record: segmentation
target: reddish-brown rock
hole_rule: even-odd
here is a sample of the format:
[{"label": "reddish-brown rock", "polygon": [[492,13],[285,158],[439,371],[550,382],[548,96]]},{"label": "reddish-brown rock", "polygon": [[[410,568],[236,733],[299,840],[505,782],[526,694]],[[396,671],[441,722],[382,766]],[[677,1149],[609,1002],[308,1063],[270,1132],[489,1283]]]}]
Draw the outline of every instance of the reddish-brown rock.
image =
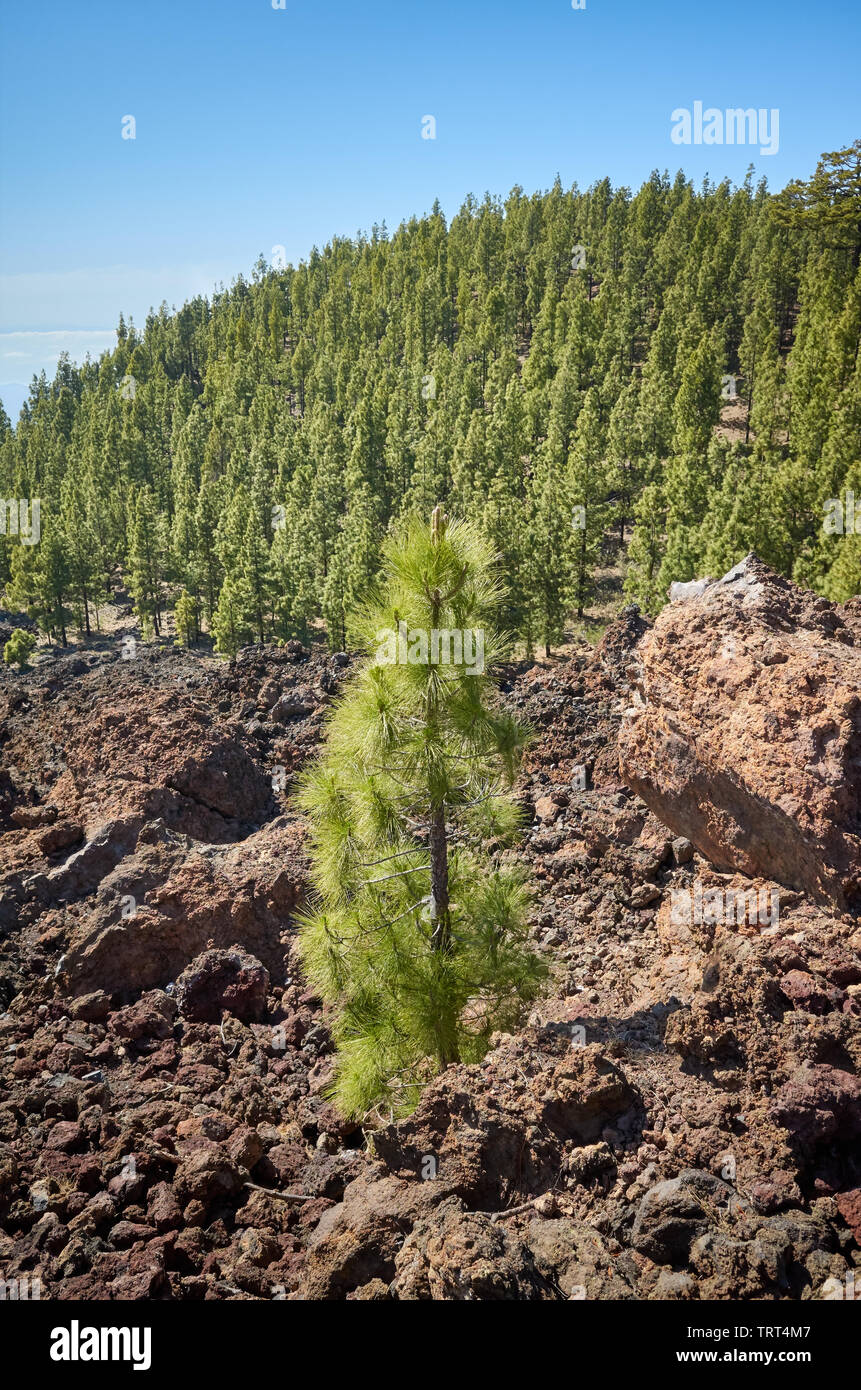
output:
[{"label": "reddish-brown rock", "polygon": [[594,1046],[572,1045],[571,1037],[550,1028],[530,1031],[516,1038],[504,1037],[479,1068],[451,1067],[430,1084],[413,1116],[376,1132],[375,1151],[392,1170],[424,1176],[431,1158],[440,1186],[491,1209],[541,1189],[558,1170],[566,1140],[583,1145],[599,1137],[603,1127],[632,1108],[635,1098],[623,1072]]},{"label": "reddish-brown rock", "polygon": [[852,1231],[857,1244],[861,1245],[861,1188],[857,1188],[838,1194],[835,1199],[836,1205],[846,1223]]},{"label": "reddish-brown rock", "polygon": [[176,983],[177,1002],[183,1017],[200,1022],[218,1022],[225,1011],[247,1022],[259,1020],[265,1012],[269,976],[261,962],[237,946],[229,950],[209,950],[194,959],[179,976]]},{"label": "reddish-brown rock", "polygon": [[771,1107],[774,1119],[788,1130],[795,1141],[806,1149],[825,1143],[856,1141],[861,1135],[861,1080],[853,1074],[825,1065],[816,1065],[801,1069],[779,1090]]},{"label": "reddish-brown rock", "polygon": [[[857,1264],[858,1082],[861,1067],[861,928],[848,916],[781,888],[779,931],[756,922],[677,911],[699,891],[772,888],[771,875],[723,877],[657,819],[619,777],[617,734],[632,653],[648,624],[629,606],[598,646],[507,669],[504,700],[536,729],[517,788],[529,820],[518,843],[499,854],[524,866],[535,886],[534,935],[553,968],[547,995],[480,1062],[453,1066],[429,1083],[414,1115],[395,1124],[386,1112],[347,1122],[327,1101],[333,1047],[321,998],[301,973],[292,918],[306,872],[291,777],[315,751],[337,660],[291,648],[245,651],[231,665],[179,648],[142,649],[136,662],[86,653],[100,663],[74,675],[70,656],[0,684],[5,776],[0,772],[0,1057],[0,1256],[4,1278],[40,1270],[46,1299],[313,1299],[802,1299]],[[238,944],[271,974],[264,1022],[196,1022],[156,1007],[194,956]],[[239,816],[243,795],[217,776],[221,765],[268,788],[274,765],[290,774],[262,825]],[[284,693],[304,699],[305,686],[320,703],[280,724],[269,713]],[[861,632],[861,600],[841,611]]]},{"label": "reddish-brown rock", "polygon": [[638,648],[640,670],[632,671],[641,703],[628,711],[619,737],[620,765],[624,778],[669,828],[688,837],[713,864],[789,884],[841,908],[861,908],[861,626],[855,609],[839,607],[791,585],[751,555],[721,580],[708,584],[699,596],[667,605]]}]

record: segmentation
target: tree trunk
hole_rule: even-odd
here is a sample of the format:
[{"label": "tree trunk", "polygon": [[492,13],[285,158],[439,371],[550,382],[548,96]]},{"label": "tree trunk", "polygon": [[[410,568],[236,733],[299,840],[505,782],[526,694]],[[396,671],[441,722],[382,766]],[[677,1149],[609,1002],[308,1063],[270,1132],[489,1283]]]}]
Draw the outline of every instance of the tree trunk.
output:
[{"label": "tree trunk", "polygon": [[436,951],[448,951],[450,946],[449,880],[448,869],[447,838],[444,807],[433,808],[430,821],[429,842],[431,865],[431,896],[430,913],[432,928],[431,948]]},{"label": "tree trunk", "polygon": [[[432,929],[431,946],[432,952],[451,952],[451,930],[449,904],[449,880],[447,846],[447,837],[444,807],[434,808],[431,814],[429,840],[431,860],[431,894],[430,913]],[[449,1032],[444,1018],[437,1032],[437,1054],[440,1065],[444,1068],[460,1060],[455,1032]]]},{"label": "tree trunk", "polygon": [[750,370],[748,384],[747,411],[746,416],[745,441],[745,445],[749,443],[750,429],[750,417],[752,406],[752,402],[754,387],[754,382],[756,367],[756,352],[754,352],[753,360],[750,365]]},{"label": "tree trunk", "polygon": [[[431,882],[430,915],[432,931],[431,951],[449,954],[452,948],[449,897],[449,874],[445,803],[431,806],[429,830],[430,874]],[[450,1035],[447,1042],[443,1034],[446,1030],[442,1029],[438,1035],[438,1049],[439,1061],[443,1067],[459,1060],[457,1053],[456,1033]],[[444,531],[446,519],[442,515],[442,507],[438,504],[431,516],[431,534],[436,544]],[[440,619],[441,603],[440,591],[435,589],[432,598],[432,628],[438,628]],[[435,728],[438,715],[435,703],[437,697],[433,696],[428,700],[427,723],[429,729]]]}]

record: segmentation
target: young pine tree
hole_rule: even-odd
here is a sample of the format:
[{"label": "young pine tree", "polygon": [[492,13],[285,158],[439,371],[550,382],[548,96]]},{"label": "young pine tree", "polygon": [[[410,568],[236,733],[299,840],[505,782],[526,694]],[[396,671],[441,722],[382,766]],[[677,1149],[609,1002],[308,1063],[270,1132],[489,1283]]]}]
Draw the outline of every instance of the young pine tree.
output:
[{"label": "young pine tree", "polygon": [[150,488],[144,488],[138,492],[129,529],[127,584],[135,602],[135,609],[145,632],[152,627],[156,636],[160,635],[162,559],[166,547],[164,543],[164,524],[162,515],[158,512]]},{"label": "young pine tree", "polygon": [[8,601],[14,606],[22,608],[37,622],[41,630],[53,640],[59,639],[64,647],[67,643],[67,628],[74,615],[68,605],[71,577],[67,554],[61,538],[59,526],[52,524],[49,529],[45,527],[40,544],[32,546],[17,546],[12,554],[10,582],[6,591]]},{"label": "young pine tree", "polygon": [[540,469],[533,481],[533,527],[527,564],[533,600],[535,633],[544,644],[545,656],[550,657],[552,646],[563,641],[571,578],[571,508],[568,504],[565,475],[555,475],[547,469]]},{"label": "young pine tree", "polygon": [[3,649],[3,660],[7,665],[17,664],[21,671],[27,669],[30,656],[36,645],[36,638],[25,629],[15,628]]},{"label": "young pine tree", "polygon": [[200,617],[199,602],[197,598],[184,589],[176,600],[174,614],[176,633],[175,645],[189,647],[199,640],[199,625]]},{"label": "young pine tree", "polygon": [[567,473],[567,492],[572,506],[573,542],[570,566],[572,599],[579,619],[583,618],[586,604],[596,591],[595,573],[599,565],[606,530],[612,519],[613,506],[607,501],[609,490],[608,470],[603,454],[597,389],[590,388],[577,423],[574,446],[569,457]]},{"label": "young pine tree", "polygon": [[629,566],[624,585],[625,592],[634,595],[647,613],[653,614],[659,611],[667,597],[666,589],[662,588],[659,576],[665,541],[666,508],[660,484],[649,484],[644,490],[634,509],[634,529],[627,556]]},{"label": "young pine tree", "polygon": [[212,621],[212,632],[215,639],[215,651],[233,661],[240,647],[250,642],[252,634],[246,616],[249,606],[249,598],[240,577],[228,574],[223,583]]},{"label": "young pine tree", "polygon": [[490,548],[473,524],[444,522],[437,507],[430,527],[415,517],[385,543],[382,587],[353,625],[363,636],[367,657],[330,719],[326,755],[306,777],[301,800],[310,817],[315,907],[301,927],[301,948],[308,975],[331,1007],[338,1054],[333,1096],[344,1111],[358,1116],[376,1105],[403,1115],[415,1107],[423,1081],[451,1062],[479,1060],[493,1030],[511,1025],[523,1004],[536,994],[545,970],[529,948],[526,920],[527,895],[522,876],[509,868],[496,869],[478,849],[481,835],[514,832],[519,816],[508,795],[527,732],[502,709],[491,692],[489,667],[504,647],[492,623],[503,593]]}]

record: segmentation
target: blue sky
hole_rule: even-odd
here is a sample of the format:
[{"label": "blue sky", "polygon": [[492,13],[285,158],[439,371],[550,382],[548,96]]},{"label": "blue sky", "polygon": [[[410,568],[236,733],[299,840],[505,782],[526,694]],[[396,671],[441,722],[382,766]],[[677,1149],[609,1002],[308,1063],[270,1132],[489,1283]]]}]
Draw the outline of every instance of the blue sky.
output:
[{"label": "blue sky", "polygon": [[[564,0],[285,0],[281,10],[269,0],[38,0],[5,0],[0,28],[0,399],[16,414],[33,371],[53,369],[63,348],[76,360],[111,345],[119,311],[141,323],[149,307],[213,289],[280,245],[294,262],[332,237],[426,212],[437,196],[449,215],[467,194],[545,188],[558,172],[566,185],[604,177],[636,188],[653,168],[741,181],[751,161],[774,188],[812,171],[819,153],[847,145],[861,133],[857,56],[861,48],[861,7],[856,0],[759,0],[724,6],[693,0],[587,0],[583,11]],[[671,112],[698,102],[717,108],[779,109],[779,151],[762,157],[757,146],[673,144]],[[422,117],[436,118],[436,140],[422,139]],[[135,140],[121,138],[125,116],[135,117]]]}]

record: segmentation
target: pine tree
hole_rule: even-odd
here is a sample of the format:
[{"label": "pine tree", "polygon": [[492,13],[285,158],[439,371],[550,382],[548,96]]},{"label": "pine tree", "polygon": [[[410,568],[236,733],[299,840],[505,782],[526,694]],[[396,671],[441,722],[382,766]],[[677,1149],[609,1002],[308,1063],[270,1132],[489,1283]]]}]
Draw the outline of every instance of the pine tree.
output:
[{"label": "pine tree", "polygon": [[519,637],[523,639],[528,657],[532,655],[536,634],[537,615],[530,568],[532,525],[532,494],[523,497],[511,471],[493,479],[488,500],[481,517],[481,531],[496,555],[507,581],[506,620],[512,638]]},{"label": "pine tree", "polygon": [[241,576],[241,591],[245,598],[245,617],[248,625],[256,634],[261,646],[265,641],[266,625],[272,602],[272,589],[269,550],[261,530],[257,514],[252,509],[248,516],[239,559],[239,572]]},{"label": "pine tree", "polygon": [[235,658],[239,649],[248,642],[252,631],[247,620],[249,605],[248,595],[244,589],[241,579],[228,575],[225,579],[221,589],[216,609],[212,621],[212,631],[215,638],[215,649],[218,653],[231,659]]},{"label": "pine tree", "polygon": [[350,612],[356,609],[376,573],[379,561],[381,528],[377,510],[369,489],[364,485],[358,491],[336,542],[322,597],[322,613],[327,626],[329,645],[332,650],[343,650],[348,643],[348,619]]},{"label": "pine tree", "polygon": [[635,383],[629,383],[618,395],[610,417],[608,436],[608,461],[611,485],[617,499],[616,508],[620,547],[624,545],[626,522],[630,519],[636,497],[640,491],[641,466],[640,461],[640,444],[637,425],[638,392]]},{"label": "pine tree", "polygon": [[8,665],[17,665],[21,671],[27,668],[30,656],[36,645],[36,638],[23,628],[15,628],[4,645],[3,652],[3,660]]},{"label": "pine tree", "polygon": [[50,529],[40,543],[38,572],[39,580],[39,621],[53,637],[59,634],[63,645],[67,645],[67,623],[72,615],[68,605],[71,574],[67,553],[58,530]]},{"label": "pine tree", "polygon": [[650,484],[643,491],[634,509],[634,531],[628,551],[628,567],[624,587],[626,592],[636,597],[645,611],[651,614],[658,612],[666,600],[667,592],[660,582],[660,570],[664,549],[666,510],[660,485]]},{"label": "pine tree", "polygon": [[207,474],[203,479],[197,500],[191,532],[194,539],[194,577],[198,578],[205,601],[206,614],[210,624],[213,618],[222,571],[218,557],[216,541],[219,517],[219,485]]},{"label": "pine tree", "polygon": [[174,615],[177,635],[176,645],[189,647],[199,640],[199,603],[196,597],[183,590],[176,600]]},{"label": "pine tree", "polygon": [[307,505],[307,474],[301,469],[293,482],[292,494],[284,507],[283,523],[276,528],[270,555],[276,626],[276,631],[282,641],[293,639],[307,640],[310,621],[318,609],[313,558],[310,554],[305,540]]},{"label": "pine tree", "polygon": [[721,374],[711,334],[703,334],[693,355],[684,367],[679,390],[673,409],[675,450],[682,454],[705,453],[712,431],[718,420],[720,408]]},{"label": "pine tree", "polygon": [[810,180],[793,180],[775,201],[776,209],[782,221],[792,227],[810,228],[823,244],[849,253],[853,270],[861,266],[861,138],[848,147],[822,155]]},{"label": "pine tree", "polygon": [[344,1111],[357,1116],[378,1105],[405,1114],[416,1104],[422,1082],[437,1068],[482,1057],[494,1028],[511,1025],[525,1002],[534,996],[544,971],[527,944],[525,888],[515,871],[493,867],[479,852],[476,835],[514,830],[518,816],[505,791],[513,778],[526,733],[500,706],[490,693],[490,667],[501,649],[492,623],[503,596],[488,547],[472,523],[446,523],[437,507],[430,527],[414,517],[400,535],[385,544],[383,588],[359,620],[368,656],[331,719],[325,756],[306,778],[301,802],[311,817],[313,878],[318,904],[301,926],[301,949],[307,973],[331,1007],[337,1050],[335,1098]]},{"label": "pine tree", "polygon": [[531,516],[530,536],[526,564],[533,609],[535,635],[544,645],[546,657],[551,655],[551,648],[563,639],[571,585],[572,517],[564,473],[558,476],[543,471],[535,478]]},{"label": "pine tree", "polygon": [[609,483],[604,459],[597,390],[593,387],[587,394],[583,409],[578,419],[575,440],[568,466],[568,494],[572,509],[573,536],[571,566],[572,597],[578,618],[583,618],[586,604],[595,591],[595,571],[598,565],[606,531],[612,519],[612,509],[608,502]]},{"label": "pine tree", "polygon": [[68,564],[70,584],[79,627],[89,636],[91,632],[91,613],[97,618],[99,601],[103,597],[104,589],[96,538],[90,522],[94,500],[88,493],[86,483],[75,470],[70,470],[62,483],[59,528]]},{"label": "pine tree", "polygon": [[160,635],[160,614],[162,606],[161,584],[163,559],[166,549],[163,524],[156,510],[150,488],[141,488],[136,497],[129,539],[129,565],[127,582],[135,603],[135,608],[145,633],[151,625],[156,636]]},{"label": "pine tree", "polygon": [[74,615],[69,605],[71,573],[68,557],[56,519],[52,517],[43,520],[43,532],[39,544],[31,546],[18,545],[13,552],[8,596],[12,603],[24,609],[27,613],[52,640],[59,638],[63,646],[67,645],[67,628]]}]

